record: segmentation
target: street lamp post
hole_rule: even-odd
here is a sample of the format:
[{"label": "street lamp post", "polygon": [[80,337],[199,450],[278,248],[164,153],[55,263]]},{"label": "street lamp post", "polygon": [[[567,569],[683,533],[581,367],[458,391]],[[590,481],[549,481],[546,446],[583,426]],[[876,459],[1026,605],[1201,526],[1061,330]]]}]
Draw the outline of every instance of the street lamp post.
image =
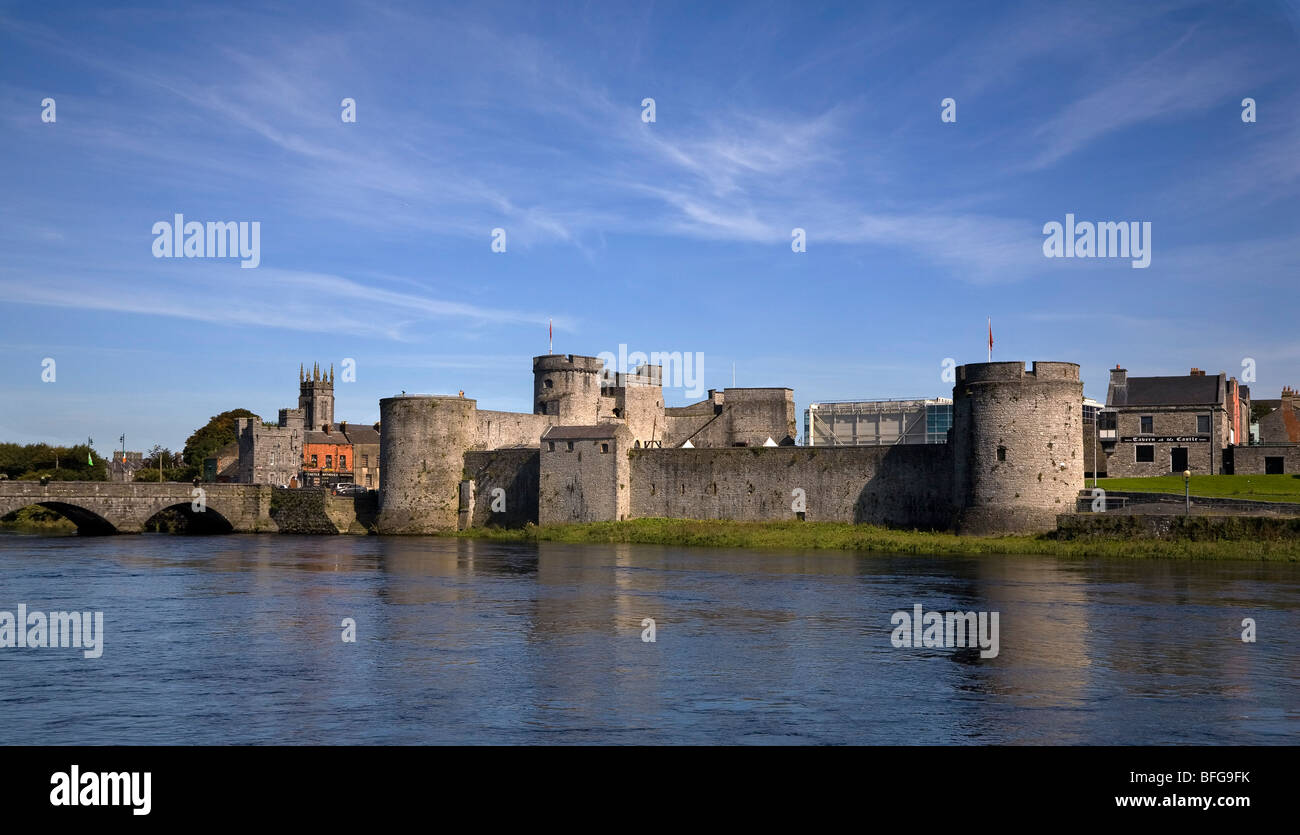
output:
[{"label": "street lamp post", "polygon": [[1100,413],[1100,409],[1094,413],[1094,435],[1093,456],[1094,490],[1097,486],[1097,476],[1098,472],[1097,461],[1097,442],[1099,431]]},{"label": "street lamp post", "polygon": [[1190,516],[1190,470],[1184,470],[1183,475],[1185,482],[1185,515]]}]

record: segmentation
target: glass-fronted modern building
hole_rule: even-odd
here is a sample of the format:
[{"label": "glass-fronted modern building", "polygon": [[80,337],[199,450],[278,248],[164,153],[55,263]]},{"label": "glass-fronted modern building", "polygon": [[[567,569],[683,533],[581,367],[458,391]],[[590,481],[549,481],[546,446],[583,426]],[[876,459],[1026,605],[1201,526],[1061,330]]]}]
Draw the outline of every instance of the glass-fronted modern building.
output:
[{"label": "glass-fronted modern building", "polygon": [[952,400],[947,398],[916,399],[863,400],[811,403],[805,411],[805,443],[810,446],[843,446],[946,443],[948,431],[952,424]]}]

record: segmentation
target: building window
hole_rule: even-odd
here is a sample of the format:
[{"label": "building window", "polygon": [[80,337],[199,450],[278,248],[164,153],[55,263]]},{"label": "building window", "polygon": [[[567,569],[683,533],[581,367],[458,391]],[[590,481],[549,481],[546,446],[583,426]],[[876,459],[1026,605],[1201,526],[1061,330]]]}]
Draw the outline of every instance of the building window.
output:
[{"label": "building window", "polygon": [[925,406],[926,426],[926,443],[946,443],[948,432],[952,423],[952,409],[951,404],[933,404]]},{"label": "building window", "polygon": [[313,468],[318,466],[318,456],[315,454],[311,454],[311,465]]},{"label": "building window", "polygon": [[340,455],[339,460],[339,468],[344,471],[347,467],[346,460],[346,456]]},{"label": "building window", "polygon": [[999,446],[997,449],[997,461],[1006,461],[1006,448],[1003,446]]},{"label": "building window", "polygon": [[1135,459],[1137,463],[1154,463],[1154,446],[1150,445],[1139,445],[1135,447],[1136,455]]},{"label": "building window", "polygon": [[365,478],[366,486],[371,488],[372,484],[372,476],[368,473]]},{"label": "building window", "polygon": [[362,456],[363,460],[362,464],[364,468],[369,466],[369,458],[368,454]]},{"label": "building window", "polygon": [[1284,474],[1284,457],[1278,456],[1268,456],[1264,458],[1265,468],[1265,474],[1274,474],[1279,475]]},{"label": "building window", "polygon": [[609,443],[601,443],[600,445],[601,449],[601,453],[604,454],[609,452]]},{"label": "building window", "polygon": [[543,381],[544,387],[548,389],[553,388],[553,379],[548,378]]},{"label": "building window", "polygon": [[1153,434],[1153,416],[1140,416],[1140,434]]},{"label": "building window", "polygon": [[1211,419],[1209,415],[1197,415],[1197,434],[1209,434],[1211,430]]},{"label": "building window", "polygon": [[551,441],[552,442],[548,442],[548,451],[550,452],[554,452],[555,450],[555,442]]},{"label": "building window", "polygon": [[333,456],[328,454],[325,457],[325,469],[332,469],[332,460]]},{"label": "building window", "polygon": [[567,451],[573,451],[574,449],[574,442],[572,441],[568,441],[567,444]]}]

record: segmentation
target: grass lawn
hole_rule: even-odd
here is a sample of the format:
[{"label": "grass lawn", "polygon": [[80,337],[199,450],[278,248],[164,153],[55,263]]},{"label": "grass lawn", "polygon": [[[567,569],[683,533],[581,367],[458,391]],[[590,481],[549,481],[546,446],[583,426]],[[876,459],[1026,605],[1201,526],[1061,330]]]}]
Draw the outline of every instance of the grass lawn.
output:
[{"label": "grass lawn", "polygon": [[458,532],[457,536],[512,541],[547,541],[577,543],[625,543],[793,550],[811,549],[925,555],[1038,555],[1068,557],[1164,558],[1226,560],[1300,561],[1300,539],[1271,540],[1245,539],[1203,541],[1118,538],[1088,541],[1056,539],[1050,536],[958,536],[952,533],[890,529],[872,525],[824,522],[746,522],[711,520],[639,519],[624,521],[538,526],[530,524],[520,529],[472,528]]},{"label": "grass lawn", "polygon": [[[1191,496],[1233,498],[1262,501],[1289,502],[1300,502],[1300,475],[1285,474],[1281,475],[1193,475],[1190,480]],[[1104,489],[1118,491],[1171,493],[1181,495],[1184,491],[1184,480],[1179,474],[1155,477],[1133,478],[1103,478],[1098,480],[1098,486]],[[1085,488],[1091,488],[1092,480],[1087,478]]]}]

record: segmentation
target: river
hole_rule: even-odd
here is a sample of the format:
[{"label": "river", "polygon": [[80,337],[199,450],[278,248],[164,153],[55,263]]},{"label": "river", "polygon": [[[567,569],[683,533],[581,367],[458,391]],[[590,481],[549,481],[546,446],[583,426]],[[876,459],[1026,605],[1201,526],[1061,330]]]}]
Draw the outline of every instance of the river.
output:
[{"label": "river", "polygon": [[[438,538],[141,535],[93,538],[0,534],[0,611],[101,611],[104,619],[103,653],[96,659],[75,648],[0,647],[0,742],[7,744],[392,744],[396,743],[953,744],[1295,743],[1300,725],[1300,565],[1241,562],[1074,560],[1032,557],[933,557],[771,552],[634,545],[524,544]],[[997,612],[998,655],[982,659],[976,649],[894,646],[892,614],[925,610]],[[1255,619],[1257,641],[1242,642],[1244,618]],[[344,619],[355,621],[355,642],[344,641]]]}]

